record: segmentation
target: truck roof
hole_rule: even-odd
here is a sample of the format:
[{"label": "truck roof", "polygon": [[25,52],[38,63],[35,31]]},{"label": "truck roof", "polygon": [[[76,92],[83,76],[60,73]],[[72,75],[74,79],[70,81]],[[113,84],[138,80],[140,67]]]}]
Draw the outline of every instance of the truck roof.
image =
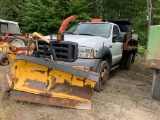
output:
[{"label": "truck roof", "polygon": [[110,22],[120,25],[132,25],[131,21],[127,19],[111,19],[106,21]]},{"label": "truck roof", "polygon": [[98,19],[92,19],[91,21],[89,20],[79,20],[79,23],[94,23],[92,24],[97,23],[97,24],[100,23],[104,23],[102,24],[107,23],[113,23],[119,25],[117,26],[122,25],[132,25],[131,21],[128,19],[110,19],[106,20]]},{"label": "truck roof", "polygon": [[108,22],[81,22],[78,24],[114,24],[116,23]]},{"label": "truck roof", "polygon": [[18,22],[6,20],[0,19],[0,22],[5,23],[7,23],[18,24]]}]

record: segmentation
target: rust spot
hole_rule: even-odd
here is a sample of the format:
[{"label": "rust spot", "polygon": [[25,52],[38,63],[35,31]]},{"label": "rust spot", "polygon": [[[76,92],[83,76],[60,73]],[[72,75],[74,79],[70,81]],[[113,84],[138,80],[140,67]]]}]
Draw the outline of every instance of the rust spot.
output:
[{"label": "rust spot", "polygon": [[52,97],[52,94],[47,92],[40,92],[39,95],[42,96],[48,97]]},{"label": "rust spot", "polygon": [[23,86],[26,87],[34,89],[38,89],[44,91],[46,91],[46,83],[44,82],[39,81],[35,80],[26,79]]},{"label": "rust spot", "polygon": [[16,84],[17,83],[19,79],[18,78],[14,78],[13,82],[14,80],[14,84]]},{"label": "rust spot", "polygon": [[71,82],[73,78],[73,74],[70,79],[71,79]]},{"label": "rust spot", "polygon": [[85,86],[86,78],[84,78],[83,82],[83,86],[84,84]]},{"label": "rust spot", "polygon": [[47,74],[49,76],[50,71],[53,69],[49,68],[48,67]]},{"label": "rust spot", "polygon": [[46,88],[47,88],[49,84],[49,80],[47,80],[46,83]]},{"label": "rust spot", "polygon": [[54,83],[56,84],[52,87],[51,88],[49,92],[64,93],[66,94],[75,96],[83,98],[90,100],[91,100],[92,93],[93,91],[90,85],[84,85],[83,87],[72,85],[68,82],[65,80],[66,81],[62,84],[58,83]]},{"label": "rust spot", "polygon": [[15,66],[15,71],[17,68],[17,66]]},{"label": "rust spot", "polygon": [[18,100],[31,102],[44,104],[48,105],[61,106],[71,108],[86,109],[91,109],[91,102],[86,102],[75,100],[73,100],[68,98],[64,99],[66,98],[59,98],[49,97],[37,95],[29,93],[17,91],[16,90],[12,90],[11,89],[10,94],[11,99],[15,99]]},{"label": "rust spot", "polygon": [[[39,70],[35,70],[35,72],[38,72],[43,74],[47,71]],[[32,72],[34,72],[33,70]]]}]

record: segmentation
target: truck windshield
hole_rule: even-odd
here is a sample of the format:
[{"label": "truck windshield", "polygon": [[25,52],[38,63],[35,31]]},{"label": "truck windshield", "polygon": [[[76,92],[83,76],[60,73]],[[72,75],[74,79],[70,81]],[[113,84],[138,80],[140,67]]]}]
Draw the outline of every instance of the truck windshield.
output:
[{"label": "truck windshield", "polygon": [[84,35],[99,36],[106,37],[106,38],[110,37],[111,28],[111,24],[103,23],[81,23],[83,24],[78,24],[72,27],[67,31],[69,34]]}]

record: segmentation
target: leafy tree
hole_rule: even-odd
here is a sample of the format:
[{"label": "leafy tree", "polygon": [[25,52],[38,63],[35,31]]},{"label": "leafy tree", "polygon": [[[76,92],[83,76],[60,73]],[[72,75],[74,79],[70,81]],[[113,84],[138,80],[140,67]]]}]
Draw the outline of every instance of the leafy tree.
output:
[{"label": "leafy tree", "polygon": [[84,19],[89,19],[92,11],[92,10],[88,8],[92,8],[92,3],[89,2],[85,0],[80,0],[82,1],[76,0],[68,0],[64,1],[50,0],[33,0],[35,1],[30,0],[26,0],[26,2],[25,3],[21,5],[21,19],[20,23],[23,25],[22,30],[23,28],[23,32],[32,32],[36,31],[40,32],[44,34],[49,34],[57,32],[59,27],[63,20],[71,15],[76,14],[81,18]]},{"label": "leafy tree", "polygon": [[[20,23],[22,31],[25,33],[26,32],[32,32],[37,31],[44,34],[48,34],[55,33],[57,32],[59,27],[63,20],[71,15],[78,15],[80,20],[81,19],[90,19],[94,17],[106,19],[130,19],[132,22],[135,33],[139,34],[139,35],[141,39],[140,41],[141,45],[142,45],[146,46],[147,40],[147,27],[148,23],[147,16],[147,1],[145,0],[113,0],[115,1],[107,0],[0,0],[0,17],[1,19],[5,19],[17,21]],[[152,0],[153,6],[152,19],[152,24],[159,24],[160,16],[160,0]]]},{"label": "leafy tree", "polygon": [[25,1],[23,0],[0,0],[0,18],[3,19],[9,20],[18,21],[19,17],[19,15],[20,5]]},{"label": "leafy tree", "polygon": [[152,10],[152,23],[153,25],[157,25],[160,24],[160,0],[152,0],[153,9]]},{"label": "leafy tree", "polygon": [[55,6],[56,2],[52,0],[45,1],[43,0],[26,0],[26,2],[21,5],[21,11],[20,13],[21,17],[20,22],[22,25],[23,32],[32,32],[36,31],[40,32],[44,34],[47,34],[49,30],[51,32],[53,29],[50,28],[56,26],[56,21],[55,24],[52,23],[55,16],[55,10],[56,10]]}]

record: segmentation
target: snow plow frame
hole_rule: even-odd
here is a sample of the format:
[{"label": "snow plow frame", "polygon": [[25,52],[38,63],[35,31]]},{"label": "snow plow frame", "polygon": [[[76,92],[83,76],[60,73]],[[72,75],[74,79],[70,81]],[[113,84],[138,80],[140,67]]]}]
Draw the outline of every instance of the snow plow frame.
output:
[{"label": "snow plow frame", "polygon": [[[9,93],[9,97],[12,99],[31,102],[44,104],[58,106],[73,108],[84,109],[91,109],[91,98],[95,84],[99,79],[99,74],[97,73],[86,70],[79,69],[73,66],[64,65],[59,62],[54,60],[58,60],[56,56],[53,55],[55,55],[55,51],[52,45],[55,42],[57,43],[57,41],[51,41],[47,40],[42,36],[37,33],[33,33],[33,38],[35,39],[39,38],[44,41],[49,45],[45,48],[47,48],[52,51],[50,52],[53,53],[49,56],[54,59],[44,58],[37,58],[38,47],[38,42],[35,42],[36,44],[37,51],[35,56],[31,56],[17,55],[18,56],[11,54],[9,55],[10,67],[10,71],[7,72],[3,80],[2,81],[2,91],[5,93]],[[40,57],[41,55],[38,52],[38,54]]]}]

